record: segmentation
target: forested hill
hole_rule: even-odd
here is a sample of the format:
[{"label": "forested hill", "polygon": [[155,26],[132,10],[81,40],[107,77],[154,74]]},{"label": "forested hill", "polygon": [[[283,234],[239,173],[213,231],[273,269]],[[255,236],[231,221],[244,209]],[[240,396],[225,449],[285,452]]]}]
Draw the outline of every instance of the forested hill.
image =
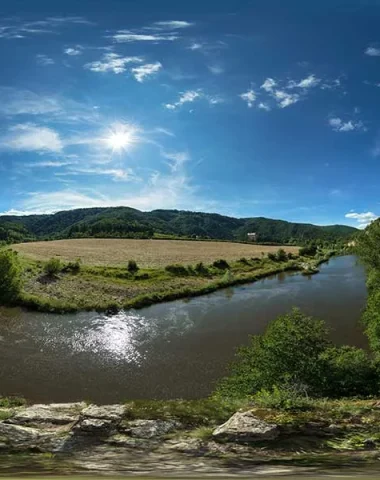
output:
[{"label": "forested hill", "polygon": [[291,243],[300,244],[317,239],[329,241],[347,240],[359,231],[352,227],[339,225],[327,226],[317,226],[309,224],[292,223],[280,220],[274,220],[261,217],[240,219],[217,214],[172,210],[156,210],[149,212],[142,212],[138,210],[126,207],[115,208],[93,208],[64,211],[49,215],[13,216],[0,216],[0,242],[17,242],[26,240],[68,238],[95,237],[149,238],[157,236],[193,237],[243,241],[247,240],[247,232],[256,232],[258,242]]}]

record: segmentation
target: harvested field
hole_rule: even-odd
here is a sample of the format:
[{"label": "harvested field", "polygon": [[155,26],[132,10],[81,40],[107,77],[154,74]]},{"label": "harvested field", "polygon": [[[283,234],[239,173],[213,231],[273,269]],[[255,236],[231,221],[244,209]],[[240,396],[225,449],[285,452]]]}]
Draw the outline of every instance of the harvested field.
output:
[{"label": "harvested field", "polygon": [[[175,263],[184,264],[195,264],[199,262],[209,264],[218,259],[222,258],[230,261],[242,258],[260,257],[262,253],[276,252],[280,247],[251,244],[243,244],[224,242],[213,242],[169,240],[102,239],[73,239],[69,240],[46,241],[13,245],[12,248],[21,254],[36,260],[46,260],[52,257],[58,257],[64,261],[72,261],[78,258],[86,265],[100,265],[119,266],[131,259],[135,260],[141,267],[160,267]],[[285,251],[298,254],[298,247],[284,246]]]}]

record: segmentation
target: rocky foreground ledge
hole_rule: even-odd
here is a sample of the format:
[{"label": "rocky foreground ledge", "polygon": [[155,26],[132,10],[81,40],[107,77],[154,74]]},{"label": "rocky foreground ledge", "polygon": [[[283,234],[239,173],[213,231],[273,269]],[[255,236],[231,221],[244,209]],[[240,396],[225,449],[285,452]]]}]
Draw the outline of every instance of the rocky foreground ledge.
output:
[{"label": "rocky foreground ledge", "polygon": [[[263,420],[254,409],[237,412],[221,426],[201,427],[182,422],[175,418],[151,419],[131,419],[128,405],[88,405],[84,403],[69,403],[31,406],[0,409],[0,474],[22,468],[22,459],[36,466],[37,470],[71,473],[76,472],[162,474],[247,474],[259,471],[263,473],[293,472],[294,465],[306,465],[312,451],[314,460],[310,464],[319,465],[337,461],[347,465],[346,447],[338,448],[339,455],[327,444],[339,439],[346,442],[350,435],[361,436],[361,442],[357,442],[357,448],[350,448],[350,461],[360,462],[380,459],[380,437],[371,436],[362,417],[354,419],[348,423],[347,418],[340,424],[331,424],[327,421],[312,422],[308,421],[274,423]],[[379,430],[377,419],[374,426]]]}]

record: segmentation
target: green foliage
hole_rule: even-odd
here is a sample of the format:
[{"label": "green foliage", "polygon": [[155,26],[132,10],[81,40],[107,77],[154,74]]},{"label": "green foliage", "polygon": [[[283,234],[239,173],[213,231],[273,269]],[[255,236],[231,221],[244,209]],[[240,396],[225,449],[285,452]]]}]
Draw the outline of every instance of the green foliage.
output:
[{"label": "green foliage", "polygon": [[275,253],[269,252],[268,255],[267,254],[269,260],[273,261],[277,261],[277,257]]},{"label": "green foliage", "polygon": [[274,386],[291,385],[312,393],[319,393],[323,370],[319,358],[329,345],[328,336],[328,331],[323,321],[313,319],[304,315],[297,309],[293,309],[291,313],[279,317],[268,326],[264,334],[253,336],[249,346],[240,348],[237,355],[237,360],[232,366],[231,376],[222,381],[218,390],[222,395],[243,396],[251,395],[263,389],[272,390]]},{"label": "green foliage", "polygon": [[370,224],[357,238],[355,248],[354,247],[355,252],[366,266],[370,268],[380,272],[380,218]]},{"label": "green foliage", "polygon": [[128,263],[127,268],[128,272],[132,274],[136,274],[139,270],[139,268],[135,260],[129,260]]},{"label": "green foliage", "polygon": [[25,399],[20,397],[0,397],[0,408],[11,408],[25,405],[26,403]]},{"label": "green foliage", "polygon": [[37,215],[21,217],[9,216],[0,217],[0,242],[11,243],[41,239],[101,237],[99,238],[191,238],[231,240],[247,241],[247,232],[256,232],[260,243],[271,242],[279,244],[291,244],[298,245],[319,239],[324,242],[333,242],[349,239],[358,231],[354,228],[345,226],[334,226],[326,227],[303,224],[299,224],[263,218],[252,218],[240,219],[214,214],[173,210],[157,210],[150,212],[142,212],[138,210],[126,207],[117,207],[113,208],[99,208],[79,209],[61,212],[51,215]]},{"label": "green foliage", "polygon": [[325,365],[324,379],[325,383],[323,387],[324,394],[330,397],[367,396],[377,394],[379,390],[379,378],[376,366],[366,351],[355,347],[347,346],[341,347],[332,347],[323,352],[320,359]]},{"label": "green foliage", "polygon": [[75,274],[79,273],[79,272],[81,268],[81,259],[79,258],[73,262],[69,262],[65,264],[65,265],[61,267],[61,271],[65,273],[71,273]]},{"label": "green foliage", "polygon": [[254,395],[253,400],[255,406],[266,408],[270,408],[284,410],[303,410],[309,408],[312,402],[308,396],[304,392],[289,386],[280,387],[274,386],[272,390],[263,389]]},{"label": "green foliage", "polygon": [[305,256],[314,257],[317,253],[317,246],[313,244],[301,248],[299,252],[300,256]]},{"label": "green foliage", "polygon": [[214,261],[212,265],[216,268],[223,270],[229,269],[230,267],[227,261],[223,259],[219,259],[219,260]]},{"label": "green foliage", "polygon": [[21,267],[16,253],[10,250],[2,250],[0,253],[0,303],[11,303],[17,299],[21,290]]},{"label": "green foliage", "polygon": [[186,267],[180,264],[173,264],[165,267],[165,270],[173,275],[178,276],[188,276],[189,274],[189,272]]},{"label": "green foliage", "polygon": [[209,274],[210,273],[208,268],[201,262],[200,262],[195,265],[194,269],[197,275],[204,276],[208,276]]},{"label": "green foliage", "polygon": [[284,262],[288,260],[288,256],[285,250],[281,249],[279,249],[276,254],[277,260],[277,261],[282,262]]},{"label": "green foliage", "polygon": [[243,264],[244,265],[249,265],[249,263],[247,259],[248,258],[243,257],[239,259],[239,262]]},{"label": "green foliage", "polygon": [[53,257],[45,263],[44,268],[44,273],[49,276],[53,276],[56,275],[61,272],[61,271],[63,267],[62,263],[59,258]]}]

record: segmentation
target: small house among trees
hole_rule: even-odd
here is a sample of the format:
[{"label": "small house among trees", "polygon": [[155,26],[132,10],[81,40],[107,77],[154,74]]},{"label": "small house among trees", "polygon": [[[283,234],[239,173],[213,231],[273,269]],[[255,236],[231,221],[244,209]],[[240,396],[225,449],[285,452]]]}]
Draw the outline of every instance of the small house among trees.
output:
[{"label": "small house among trees", "polygon": [[257,239],[257,234],[253,232],[251,233],[247,233],[248,241],[250,241],[255,242]]}]

